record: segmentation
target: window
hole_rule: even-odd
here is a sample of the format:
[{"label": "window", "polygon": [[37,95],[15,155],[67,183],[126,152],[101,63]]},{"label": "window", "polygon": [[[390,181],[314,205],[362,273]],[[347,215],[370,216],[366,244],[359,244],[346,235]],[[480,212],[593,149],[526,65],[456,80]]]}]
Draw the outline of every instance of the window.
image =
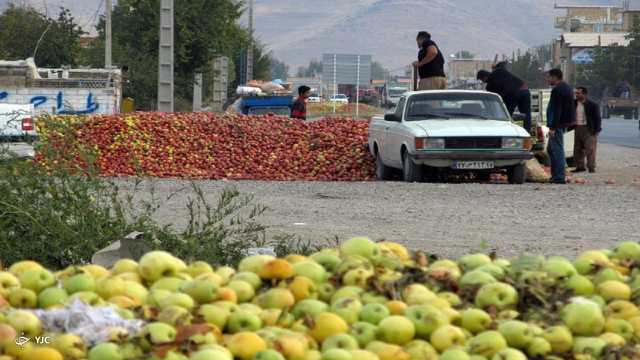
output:
[{"label": "window", "polygon": [[407,121],[415,121],[433,119],[443,119],[462,118],[481,119],[500,120],[509,121],[510,119],[502,102],[498,96],[487,94],[467,92],[447,92],[449,93],[415,95],[410,98],[407,107]]}]

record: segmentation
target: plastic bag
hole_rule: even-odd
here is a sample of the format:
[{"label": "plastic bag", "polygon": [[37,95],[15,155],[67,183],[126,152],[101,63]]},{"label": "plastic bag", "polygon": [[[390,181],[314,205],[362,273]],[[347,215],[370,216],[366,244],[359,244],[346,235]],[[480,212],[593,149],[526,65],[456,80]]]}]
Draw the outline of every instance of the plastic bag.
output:
[{"label": "plastic bag", "polygon": [[80,336],[88,347],[92,347],[100,343],[107,342],[112,329],[117,328],[125,329],[131,337],[137,335],[144,324],[142,320],[125,320],[120,316],[115,308],[111,307],[93,307],[80,300],[76,300],[65,308],[48,310],[33,310],[34,314],[41,320],[45,332],[58,333],[71,333]]},{"label": "plastic bag", "polygon": [[263,91],[258,87],[246,86],[238,86],[237,91],[236,90],[237,95],[262,95]]},{"label": "plastic bag", "polygon": [[269,82],[261,85],[260,88],[264,93],[270,94],[279,91],[284,91],[285,89],[283,86],[274,82]]},{"label": "plastic bag", "polygon": [[550,176],[544,169],[540,164],[537,159],[533,159],[525,162],[525,173],[527,181],[537,183],[544,183],[549,181]]}]

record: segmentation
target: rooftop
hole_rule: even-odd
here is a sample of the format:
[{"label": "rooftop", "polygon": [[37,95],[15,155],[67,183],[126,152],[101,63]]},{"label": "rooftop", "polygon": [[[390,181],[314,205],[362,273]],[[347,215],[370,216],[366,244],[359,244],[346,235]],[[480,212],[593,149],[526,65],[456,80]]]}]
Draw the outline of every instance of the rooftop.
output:
[{"label": "rooftop", "polygon": [[627,46],[630,40],[626,39],[627,33],[564,33],[562,38],[568,47],[581,48],[600,46],[606,47],[616,45]]},{"label": "rooftop", "polygon": [[627,11],[640,11],[640,0],[626,0],[624,6],[624,10]]}]

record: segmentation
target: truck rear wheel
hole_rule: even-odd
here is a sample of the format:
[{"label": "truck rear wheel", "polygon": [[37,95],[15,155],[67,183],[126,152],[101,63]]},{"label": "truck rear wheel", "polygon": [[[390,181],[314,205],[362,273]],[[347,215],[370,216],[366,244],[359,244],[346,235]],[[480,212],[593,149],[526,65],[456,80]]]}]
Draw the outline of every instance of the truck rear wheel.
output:
[{"label": "truck rear wheel", "polygon": [[376,152],[376,176],[378,180],[383,180],[381,181],[390,180],[392,173],[392,169],[384,164],[381,158],[380,151]]},{"label": "truck rear wheel", "polygon": [[418,182],[422,180],[422,166],[418,165],[414,162],[406,151],[403,154],[403,180],[406,182]]},{"label": "truck rear wheel", "polygon": [[508,169],[507,174],[508,180],[510,184],[524,184],[526,179],[525,176],[525,169],[524,164],[518,164]]}]

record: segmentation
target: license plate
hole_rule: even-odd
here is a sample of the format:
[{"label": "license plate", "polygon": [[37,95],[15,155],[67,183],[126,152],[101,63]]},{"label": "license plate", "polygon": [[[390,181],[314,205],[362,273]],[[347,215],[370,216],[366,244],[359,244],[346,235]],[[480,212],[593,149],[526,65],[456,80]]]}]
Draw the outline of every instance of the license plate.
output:
[{"label": "license plate", "polygon": [[495,164],[494,162],[486,161],[466,161],[464,162],[458,162],[454,163],[453,167],[454,169],[463,170],[470,170],[487,169],[491,169],[495,168]]}]

